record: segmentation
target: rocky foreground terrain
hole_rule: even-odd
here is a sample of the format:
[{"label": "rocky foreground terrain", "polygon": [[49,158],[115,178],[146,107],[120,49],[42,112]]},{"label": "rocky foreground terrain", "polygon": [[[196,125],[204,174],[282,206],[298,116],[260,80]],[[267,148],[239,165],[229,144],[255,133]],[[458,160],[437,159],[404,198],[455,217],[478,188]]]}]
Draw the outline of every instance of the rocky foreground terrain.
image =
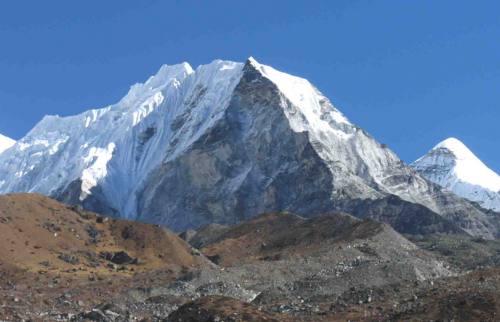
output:
[{"label": "rocky foreground terrain", "polygon": [[209,225],[197,231],[191,230],[178,235],[156,226],[104,217],[34,194],[0,195],[0,321],[360,321],[447,321],[498,321],[500,312],[500,245],[498,241],[472,237],[462,232],[422,235],[402,235],[389,226],[371,219],[360,220],[347,214],[333,213],[307,219],[288,213],[265,214],[236,226]]}]

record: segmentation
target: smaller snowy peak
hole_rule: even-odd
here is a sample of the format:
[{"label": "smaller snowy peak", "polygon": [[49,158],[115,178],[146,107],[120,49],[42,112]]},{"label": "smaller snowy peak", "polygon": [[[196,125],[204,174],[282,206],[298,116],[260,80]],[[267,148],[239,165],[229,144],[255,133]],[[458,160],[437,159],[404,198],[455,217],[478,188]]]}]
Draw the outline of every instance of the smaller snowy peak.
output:
[{"label": "smaller snowy peak", "polygon": [[0,135],[0,153],[2,153],[6,150],[13,146],[16,142],[16,141],[12,139],[1,134]]},{"label": "smaller snowy peak", "polygon": [[[434,160],[441,158],[446,158],[454,160],[453,174],[458,180],[483,187],[495,192],[500,191],[500,176],[483,163],[468,147],[459,140],[455,138],[448,138],[437,145],[430,151],[428,155],[434,155]],[[416,160],[416,164],[421,163],[425,160],[426,156],[420,162]]]},{"label": "smaller snowy peak", "polygon": [[455,138],[448,138],[435,146],[432,150],[445,149],[452,153],[457,159],[466,160],[470,160],[474,159],[479,162],[479,160],[466,145],[459,140]]},{"label": "smaller snowy peak", "polygon": [[438,144],[425,155],[413,163],[412,166],[425,177],[429,180],[454,192],[458,195],[467,199],[480,203],[483,207],[499,211],[500,209],[500,176],[483,163],[466,145],[456,138],[448,138]]}]

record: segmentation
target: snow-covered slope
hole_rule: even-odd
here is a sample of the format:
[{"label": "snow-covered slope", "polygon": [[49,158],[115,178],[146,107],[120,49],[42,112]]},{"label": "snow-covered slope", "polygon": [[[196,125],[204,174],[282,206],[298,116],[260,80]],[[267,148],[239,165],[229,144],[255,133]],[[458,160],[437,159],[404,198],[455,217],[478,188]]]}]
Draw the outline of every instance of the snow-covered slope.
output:
[{"label": "snow-covered slope", "polygon": [[452,191],[458,195],[469,200],[477,202],[484,208],[500,211],[500,176],[488,167],[478,158],[460,141],[454,138],[448,138],[437,145],[424,156],[413,163],[412,166],[426,178]]},{"label": "snow-covered slope", "polygon": [[286,210],[305,215],[312,215],[333,210],[357,211],[365,200],[376,200],[396,195],[405,200],[423,205],[447,218],[459,218],[469,233],[491,237],[496,234],[496,227],[487,216],[465,201],[428,182],[407,166],[391,151],[348,120],[307,80],[281,72],[250,58],[245,64],[218,60],[194,69],[186,63],[163,67],[144,83],[134,85],[123,99],[114,105],[69,117],[47,116],[11,149],[0,155],[0,193],[23,191],[42,193],[70,203],[78,203],[92,210],[166,225],[178,230],[214,222],[235,223],[264,212]]},{"label": "snow-covered slope", "polygon": [[[143,84],[135,84],[121,101],[114,105],[85,112],[79,115],[67,117],[45,116],[4,158],[0,170],[0,176],[4,181],[0,191],[26,191],[58,196],[67,191],[69,183],[73,193],[78,187],[78,200],[83,201],[92,195],[92,189],[99,187],[106,198],[106,206],[128,217],[134,216],[133,197],[136,188],[156,166],[180,153],[220,116],[220,111],[239,78],[242,64],[216,61],[209,65],[200,66],[195,72],[188,63],[163,67]],[[190,118],[182,123],[175,123],[175,119],[187,112],[191,108]],[[176,145],[168,144],[175,139]]]},{"label": "snow-covered slope", "polygon": [[0,135],[0,154],[14,145],[16,141],[12,139],[1,134]]}]

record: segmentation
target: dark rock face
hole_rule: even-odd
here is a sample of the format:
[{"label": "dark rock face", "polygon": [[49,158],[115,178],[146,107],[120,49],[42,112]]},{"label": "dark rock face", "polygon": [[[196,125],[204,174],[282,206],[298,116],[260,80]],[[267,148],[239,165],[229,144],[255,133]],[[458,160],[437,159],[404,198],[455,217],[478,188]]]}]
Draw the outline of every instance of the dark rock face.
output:
[{"label": "dark rock face", "polygon": [[334,200],[330,197],[333,179],[327,166],[312,146],[305,133],[297,133],[292,131],[281,107],[280,93],[273,83],[247,65],[242,80],[236,88],[233,97],[224,117],[211,129],[196,142],[189,151],[177,159],[162,165],[151,177],[151,182],[142,194],[149,197],[140,198],[140,208],[145,210],[139,219],[156,222],[181,230],[191,227],[197,227],[214,222],[229,224],[234,224],[263,212],[286,210],[292,210],[300,214],[312,214],[326,211],[334,206]]}]

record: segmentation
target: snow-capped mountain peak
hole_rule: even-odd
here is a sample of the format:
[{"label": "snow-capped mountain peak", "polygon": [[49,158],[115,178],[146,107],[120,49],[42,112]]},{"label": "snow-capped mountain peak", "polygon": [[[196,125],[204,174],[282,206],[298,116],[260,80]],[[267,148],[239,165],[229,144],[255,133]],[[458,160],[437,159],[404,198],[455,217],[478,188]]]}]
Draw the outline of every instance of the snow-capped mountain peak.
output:
[{"label": "snow-capped mountain peak", "polygon": [[496,192],[500,191],[500,176],[488,167],[467,147],[459,140],[455,138],[449,138],[437,145],[436,148],[441,148],[449,150],[455,156],[456,162],[454,170],[455,175],[462,181],[481,186],[488,189]]},{"label": "snow-capped mountain peak", "polygon": [[365,200],[378,200],[395,195],[406,202],[418,203],[443,216],[464,216],[463,223],[476,222],[474,226],[466,225],[467,231],[491,238],[496,234],[485,215],[463,200],[430,184],[406,165],[390,150],[351,122],[308,80],[279,71],[250,57],[245,63],[217,60],[194,69],[187,63],[163,66],[143,83],[135,84],[118,103],[66,117],[46,116],[11,149],[0,155],[0,193],[17,192],[37,192],[99,212],[166,225],[178,231],[214,222],[232,224],[261,213],[287,210],[302,215],[312,215],[329,211],[362,211]]},{"label": "snow-capped mountain peak", "polygon": [[489,209],[500,210],[500,176],[483,163],[468,147],[459,140],[455,138],[448,138],[438,144],[425,155],[411,165],[426,178],[452,191],[458,195],[467,199],[477,202],[482,206]]},{"label": "snow-capped mountain peak", "polygon": [[16,142],[16,141],[12,139],[1,134],[0,135],[0,153],[1,153],[13,146]]},{"label": "snow-capped mountain peak", "polygon": [[[300,109],[306,119],[312,124],[314,129],[330,131],[331,127],[326,119],[321,119],[325,114],[321,102],[328,100],[306,79],[291,75],[277,70],[269,66],[260,64],[252,56],[246,61],[250,64],[265,77],[274,83],[288,100],[294,105],[298,107],[308,106],[308,109]],[[341,112],[334,108],[329,112],[329,118],[338,123],[344,123],[348,125],[352,125]]]}]

